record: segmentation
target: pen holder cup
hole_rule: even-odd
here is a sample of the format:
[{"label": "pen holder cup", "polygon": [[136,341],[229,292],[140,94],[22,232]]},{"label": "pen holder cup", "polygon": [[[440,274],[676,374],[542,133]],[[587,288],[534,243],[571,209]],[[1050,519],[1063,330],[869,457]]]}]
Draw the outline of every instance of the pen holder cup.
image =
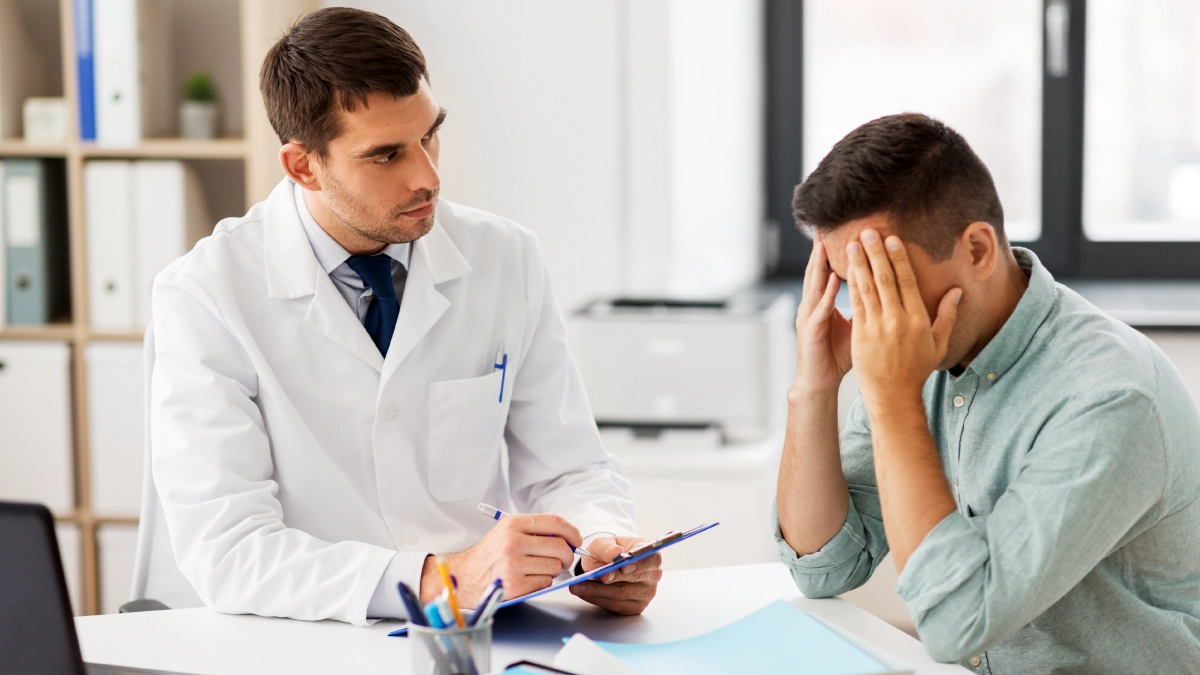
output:
[{"label": "pen holder cup", "polygon": [[437,629],[409,624],[412,672],[416,675],[480,675],[491,671],[492,620],[489,619],[477,625],[465,628]]}]

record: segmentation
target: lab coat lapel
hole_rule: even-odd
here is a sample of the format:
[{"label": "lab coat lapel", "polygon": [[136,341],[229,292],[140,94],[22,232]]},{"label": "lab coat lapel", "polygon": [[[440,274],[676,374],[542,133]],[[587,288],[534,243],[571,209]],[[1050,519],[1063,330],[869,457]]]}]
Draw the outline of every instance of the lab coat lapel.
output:
[{"label": "lab coat lapel", "polygon": [[436,285],[458,278],[470,272],[472,268],[441,225],[439,215],[429,233],[414,242],[409,271],[396,328],[383,367],[383,382],[387,382],[399,366],[451,305],[450,301],[437,290]]},{"label": "lab coat lapel", "polygon": [[285,179],[273,191],[268,199],[264,230],[264,257],[269,295],[273,298],[294,299],[312,296],[303,321],[317,329],[334,342],[372,366],[377,372],[383,369],[384,359],[359,320],[319,264],[305,233],[295,206],[291,181]]},{"label": "lab coat lapel", "polygon": [[342,347],[359,357],[377,371],[381,371],[384,365],[384,358],[363,325],[327,274],[317,266],[322,278],[317,279],[315,295],[309,306],[305,321],[322,331],[325,335]]}]

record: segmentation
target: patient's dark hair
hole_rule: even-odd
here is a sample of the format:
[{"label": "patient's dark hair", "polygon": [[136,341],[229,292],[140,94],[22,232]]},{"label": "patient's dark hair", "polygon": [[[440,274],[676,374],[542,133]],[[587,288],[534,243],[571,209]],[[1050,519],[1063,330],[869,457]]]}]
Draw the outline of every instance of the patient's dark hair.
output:
[{"label": "patient's dark hair", "polygon": [[964,228],[976,221],[991,223],[1000,241],[1007,244],[1003,226],[1003,210],[989,171],[961,135],[938,120],[921,114],[905,113],[876,119],[859,127],[839,141],[804,182],[796,187],[792,204],[797,225],[822,231],[833,230],[850,221],[878,214],[887,214],[900,238],[918,245],[936,261],[947,260]]},{"label": "patient's dark hair", "polygon": [[404,98],[416,93],[422,78],[429,80],[423,53],[407,32],[383,16],[367,11],[342,7],[319,9],[304,16],[283,35],[267,53],[260,70],[260,86],[269,120],[282,142],[297,141],[324,159],[330,142],[341,133],[340,111],[353,112],[358,105],[366,106],[368,94],[378,92]]}]

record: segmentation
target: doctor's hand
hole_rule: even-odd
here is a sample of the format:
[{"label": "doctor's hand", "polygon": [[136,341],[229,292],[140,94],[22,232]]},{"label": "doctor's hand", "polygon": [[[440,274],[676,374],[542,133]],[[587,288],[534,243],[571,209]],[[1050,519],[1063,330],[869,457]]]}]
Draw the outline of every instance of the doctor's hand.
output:
[{"label": "doctor's hand", "polygon": [[[582,537],[578,530],[565,519],[553,513],[505,516],[474,546],[463,552],[443,556],[451,573],[457,578],[458,595],[463,606],[472,608],[494,579],[501,578],[507,598],[514,598],[551,586],[554,578],[573,564],[574,555],[570,547],[582,545]],[[422,602],[431,602],[444,588],[431,555],[425,559],[420,592]]]},{"label": "doctor's hand", "polygon": [[[642,560],[606,574],[595,580],[580,583],[570,587],[571,593],[590,603],[620,615],[636,615],[642,613],[655,596],[658,583],[662,576],[661,555],[657,553]],[[598,537],[589,544],[588,551],[601,560],[582,556],[581,563],[585,571],[593,570],[612,560],[615,556],[647,541],[634,537]]]}]

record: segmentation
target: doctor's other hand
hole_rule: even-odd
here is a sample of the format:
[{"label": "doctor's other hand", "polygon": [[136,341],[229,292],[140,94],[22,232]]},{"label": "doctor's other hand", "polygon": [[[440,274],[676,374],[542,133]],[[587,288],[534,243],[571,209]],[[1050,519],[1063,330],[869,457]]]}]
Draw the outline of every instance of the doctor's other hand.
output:
[{"label": "doctor's other hand", "polygon": [[[662,576],[660,553],[651,556],[604,575],[595,580],[580,583],[570,587],[571,593],[590,603],[620,615],[636,615],[642,613],[655,596],[658,583]],[[615,556],[647,541],[634,537],[598,537],[589,544],[587,550],[601,560],[582,556],[581,563],[585,571],[593,570],[612,560]]]},{"label": "doctor's other hand", "polygon": [[[460,601],[464,607],[473,607],[491,582],[498,578],[502,580],[507,598],[515,598],[550,586],[554,578],[573,564],[574,555],[570,546],[582,545],[582,537],[578,530],[565,519],[555,514],[529,514],[505,516],[477,543],[466,551],[443,556],[451,573],[456,577]],[[434,556],[426,557],[422,575],[420,594],[422,602],[432,601],[442,592],[443,584],[437,571]]]},{"label": "doctor's other hand", "polygon": [[805,273],[802,296],[797,312],[796,324],[797,340],[797,370],[796,379],[789,394],[789,400],[794,402],[798,399],[836,393],[843,379],[852,367],[851,354],[851,322],[844,317],[834,305],[841,281],[831,270],[824,244],[819,237],[815,241]]}]

